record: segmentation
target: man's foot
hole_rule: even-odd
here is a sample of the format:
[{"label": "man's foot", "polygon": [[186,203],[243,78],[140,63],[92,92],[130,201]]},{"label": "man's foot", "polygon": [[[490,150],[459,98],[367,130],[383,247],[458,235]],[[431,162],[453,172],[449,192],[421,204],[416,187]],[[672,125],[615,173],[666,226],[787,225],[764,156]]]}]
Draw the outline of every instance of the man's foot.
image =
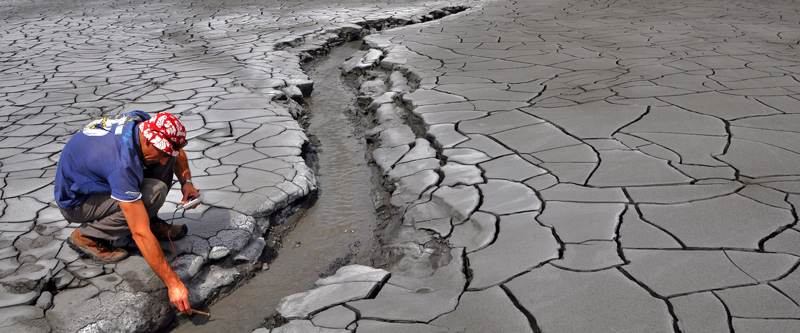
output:
[{"label": "man's foot", "polygon": [[68,245],[73,249],[79,252],[89,255],[93,259],[106,263],[110,263],[117,262],[127,257],[128,253],[126,250],[112,246],[110,241],[91,237],[82,236],[76,228],[67,240]]},{"label": "man's foot", "polygon": [[171,239],[172,241],[181,239],[187,235],[188,231],[188,227],[185,225],[174,225],[170,226],[162,219],[156,216],[150,219],[150,226],[151,230],[158,240],[166,240]]}]

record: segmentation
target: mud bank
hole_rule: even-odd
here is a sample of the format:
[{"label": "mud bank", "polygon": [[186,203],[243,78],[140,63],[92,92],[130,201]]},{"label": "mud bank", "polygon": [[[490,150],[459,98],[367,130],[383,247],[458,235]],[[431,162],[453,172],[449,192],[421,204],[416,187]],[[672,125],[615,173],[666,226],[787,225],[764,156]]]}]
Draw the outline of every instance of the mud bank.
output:
[{"label": "mud bank", "polygon": [[377,227],[372,191],[376,191],[365,156],[366,148],[365,140],[357,131],[356,119],[348,116],[355,106],[356,96],[341,77],[338,65],[357,48],[360,41],[335,48],[323,59],[309,63],[305,69],[318,88],[304,101],[308,116],[304,123],[311,143],[306,159],[317,176],[318,190],[303,201],[298,210],[281,223],[273,227],[269,232],[263,257],[263,272],[254,276],[238,288],[209,308],[210,312],[225,320],[215,320],[197,315],[174,332],[217,332],[222,329],[238,332],[251,330],[272,314],[281,297],[307,289],[321,276],[326,276],[345,263],[368,263],[371,255],[378,247],[373,237],[373,229]]}]

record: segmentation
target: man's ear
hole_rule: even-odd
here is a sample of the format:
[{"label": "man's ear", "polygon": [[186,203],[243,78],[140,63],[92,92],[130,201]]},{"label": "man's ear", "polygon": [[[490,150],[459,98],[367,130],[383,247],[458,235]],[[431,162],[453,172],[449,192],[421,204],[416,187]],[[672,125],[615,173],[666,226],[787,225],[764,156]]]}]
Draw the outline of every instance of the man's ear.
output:
[{"label": "man's ear", "polygon": [[152,144],[144,137],[143,133],[139,132],[139,138],[142,148],[147,147],[148,147]]}]

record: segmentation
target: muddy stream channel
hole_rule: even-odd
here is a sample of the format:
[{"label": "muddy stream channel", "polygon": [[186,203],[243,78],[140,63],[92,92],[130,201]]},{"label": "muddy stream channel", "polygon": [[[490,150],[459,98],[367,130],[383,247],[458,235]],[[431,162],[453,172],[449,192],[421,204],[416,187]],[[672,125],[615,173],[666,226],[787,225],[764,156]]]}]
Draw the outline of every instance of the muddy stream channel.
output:
[{"label": "muddy stream channel", "polygon": [[332,48],[329,55],[305,66],[307,73],[314,82],[314,91],[306,101],[309,118],[308,129],[316,153],[318,189],[316,200],[311,199],[285,223],[282,237],[278,237],[280,248],[277,257],[262,271],[238,288],[209,307],[210,319],[200,315],[194,315],[171,332],[206,332],[250,332],[264,323],[265,319],[275,314],[275,309],[282,297],[312,289],[314,282],[322,276],[329,275],[343,263],[368,263],[370,253],[376,249],[372,234],[377,222],[372,193],[376,186],[371,179],[373,172],[365,157],[367,148],[363,135],[359,134],[350,114],[356,103],[355,90],[347,85],[338,66],[359,48],[361,40]]}]

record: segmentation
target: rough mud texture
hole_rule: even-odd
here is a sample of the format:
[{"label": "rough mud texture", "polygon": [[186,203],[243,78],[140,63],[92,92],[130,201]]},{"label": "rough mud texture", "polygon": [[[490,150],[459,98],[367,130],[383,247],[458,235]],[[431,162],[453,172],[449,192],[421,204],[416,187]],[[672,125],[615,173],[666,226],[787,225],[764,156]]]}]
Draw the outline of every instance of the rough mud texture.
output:
[{"label": "rough mud texture", "polygon": [[[404,218],[386,249],[398,258],[389,279],[335,283],[291,299],[303,306],[276,332],[411,331],[417,332],[484,331],[489,327],[512,331],[800,331],[800,273],[796,271],[800,249],[797,207],[800,203],[800,62],[797,58],[800,16],[796,1],[626,1],[622,2],[547,0],[540,2],[496,1],[436,21],[385,31],[366,38],[371,48],[344,69],[363,75],[362,98],[375,121],[373,157],[393,192],[390,203]],[[232,266],[229,260],[256,245],[273,212],[313,190],[314,182],[301,157],[305,136],[295,120],[302,113],[287,100],[307,95],[311,86],[299,66],[333,41],[364,32],[355,22],[378,22],[393,15],[406,20],[446,4],[368,4],[364,1],[340,1],[335,5],[286,2],[271,7],[260,3],[158,2],[48,4],[44,2],[5,1],[0,10],[4,24],[0,36],[0,162],[2,166],[2,216],[0,220],[0,329],[16,331],[115,331],[152,330],[169,323],[174,313],[166,302],[162,284],[136,256],[117,265],[97,266],[78,258],[62,241],[72,230],[52,204],[52,182],[58,153],[69,136],[92,118],[137,109],[178,113],[192,131],[189,149],[196,184],[207,195],[204,208],[183,215],[178,223],[190,223],[190,237],[178,243],[180,273],[192,284],[193,303],[214,295],[218,286],[233,283],[249,265]],[[173,192],[162,214],[169,216],[178,198]]]},{"label": "rough mud texture", "polygon": [[[317,189],[315,176],[303,160],[308,139],[299,124],[304,110],[292,100],[309,95],[313,84],[301,69],[300,64],[333,45],[358,37],[389,24],[406,24],[430,20],[442,15],[451,2],[377,3],[344,1],[334,5],[293,2],[246,2],[236,3],[164,1],[158,3],[135,1],[111,4],[97,1],[60,3],[8,1],[0,9],[3,25],[0,34],[0,170],[0,212],[0,331],[154,331],[171,324],[176,312],[169,303],[164,285],[139,255],[116,264],[100,265],[80,257],[63,242],[78,225],[66,223],[53,202],[53,181],[60,150],[70,137],[92,119],[138,109],[153,113],[165,111],[178,115],[189,131],[187,152],[195,186],[205,195],[201,208],[176,214],[175,223],[189,225],[189,236],[175,243],[176,252],[168,243],[161,244],[171,264],[177,255],[176,271],[189,288],[192,307],[202,306],[255,270],[266,243],[262,237],[271,225],[281,221],[290,205]],[[181,196],[176,184],[159,214],[169,221]],[[117,245],[136,248],[131,240]]]},{"label": "rough mud texture", "polygon": [[[386,87],[378,90],[375,83],[361,85],[376,123],[374,162],[384,170],[386,184],[394,189],[390,203],[405,216],[395,244],[405,254],[376,295],[318,307],[319,314],[344,307],[359,314],[345,329],[356,332],[615,331],[657,332],[758,331],[792,331],[800,329],[797,211],[800,201],[800,60],[797,51],[800,40],[798,4],[789,0],[744,4],[728,1],[548,1],[540,2],[496,1],[438,21],[385,31],[365,38],[369,45],[383,54],[374,66],[389,73],[381,75],[365,70],[364,83],[379,79]],[[428,244],[446,242],[453,248],[448,256],[440,256]],[[314,324],[317,314],[310,312],[286,325]],[[373,62],[366,50],[358,63]]]}]

